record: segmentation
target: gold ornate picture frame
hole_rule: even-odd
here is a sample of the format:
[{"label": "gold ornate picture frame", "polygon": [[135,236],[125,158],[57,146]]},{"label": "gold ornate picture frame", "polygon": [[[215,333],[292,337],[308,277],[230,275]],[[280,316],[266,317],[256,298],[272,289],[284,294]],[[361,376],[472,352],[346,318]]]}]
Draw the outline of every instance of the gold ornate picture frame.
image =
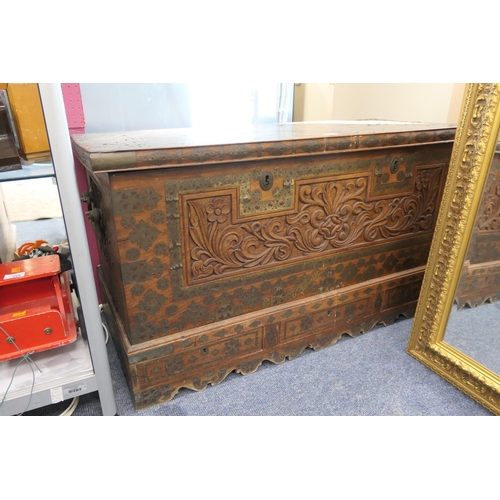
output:
[{"label": "gold ornate picture frame", "polygon": [[[496,373],[445,341],[444,336],[453,306],[458,285],[480,205],[490,166],[495,152],[500,126],[500,83],[487,84],[467,84],[464,96],[447,178],[429,257],[407,349],[408,353],[495,414],[500,416],[500,374]],[[498,329],[498,339],[500,348],[500,323]]]}]

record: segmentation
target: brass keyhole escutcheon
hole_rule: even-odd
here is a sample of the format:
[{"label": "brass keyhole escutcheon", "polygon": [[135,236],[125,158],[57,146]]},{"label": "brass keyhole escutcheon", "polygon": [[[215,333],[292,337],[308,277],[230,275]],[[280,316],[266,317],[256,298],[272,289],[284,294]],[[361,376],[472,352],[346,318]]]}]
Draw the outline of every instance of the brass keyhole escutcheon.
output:
[{"label": "brass keyhole escutcheon", "polygon": [[399,158],[395,158],[391,160],[390,165],[390,171],[393,175],[394,174],[398,171],[400,167],[400,163],[401,163]]},{"label": "brass keyhole escutcheon", "polygon": [[261,173],[259,180],[260,186],[263,191],[267,191],[271,189],[273,185],[274,179],[273,173],[269,171],[265,171]]}]

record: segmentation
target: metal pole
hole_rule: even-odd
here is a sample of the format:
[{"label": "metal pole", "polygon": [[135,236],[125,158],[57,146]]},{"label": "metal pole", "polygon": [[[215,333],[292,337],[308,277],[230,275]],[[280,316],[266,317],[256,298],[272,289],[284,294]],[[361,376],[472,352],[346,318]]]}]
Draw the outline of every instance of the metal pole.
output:
[{"label": "metal pole", "polygon": [[92,266],[76,177],[74,161],[64,103],[61,84],[40,83],[38,84],[50,147],[62,208],[75,276],[78,282],[79,297],[85,323],[103,415],[116,415],[116,406],[99,305],[93,274]]}]

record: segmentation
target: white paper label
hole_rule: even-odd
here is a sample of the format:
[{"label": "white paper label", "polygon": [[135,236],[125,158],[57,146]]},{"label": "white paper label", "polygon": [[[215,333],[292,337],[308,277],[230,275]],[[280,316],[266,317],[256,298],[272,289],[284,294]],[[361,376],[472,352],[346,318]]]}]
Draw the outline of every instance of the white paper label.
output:
[{"label": "white paper label", "polygon": [[57,387],[50,390],[51,394],[51,398],[52,404],[54,404],[63,401],[63,390],[61,386]]},{"label": "white paper label", "polygon": [[19,273],[8,274],[4,275],[4,280],[8,280],[17,278],[24,277],[25,276],[25,272],[17,272]]}]

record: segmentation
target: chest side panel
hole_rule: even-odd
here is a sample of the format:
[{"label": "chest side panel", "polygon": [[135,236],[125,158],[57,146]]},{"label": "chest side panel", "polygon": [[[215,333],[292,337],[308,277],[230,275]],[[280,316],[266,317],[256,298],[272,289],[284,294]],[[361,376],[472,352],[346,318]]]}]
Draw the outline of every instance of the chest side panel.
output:
[{"label": "chest side panel", "polygon": [[129,329],[128,310],[128,304],[123,284],[121,264],[121,259],[119,253],[119,241],[116,230],[112,202],[112,189],[108,174],[98,174],[87,175],[89,190],[87,200],[87,213],[96,236],[100,259],[100,268],[109,289],[113,296],[113,301],[125,328]]}]

